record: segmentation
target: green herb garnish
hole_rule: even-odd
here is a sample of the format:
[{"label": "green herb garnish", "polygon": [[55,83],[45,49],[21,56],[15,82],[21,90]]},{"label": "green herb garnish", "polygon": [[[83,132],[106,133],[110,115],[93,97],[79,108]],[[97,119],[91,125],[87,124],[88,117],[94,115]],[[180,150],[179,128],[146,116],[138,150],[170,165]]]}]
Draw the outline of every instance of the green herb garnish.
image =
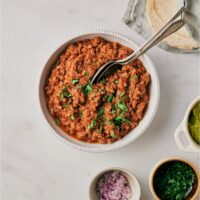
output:
[{"label": "green herb garnish", "polygon": [[77,85],[79,86],[76,88],[81,89],[84,87],[82,85]]},{"label": "green herb garnish", "polygon": [[75,118],[73,115],[71,117],[70,115],[70,119],[73,121]]},{"label": "green herb garnish", "polygon": [[122,92],[119,97],[123,97],[125,94],[125,92]]},{"label": "green herb garnish", "polygon": [[137,75],[133,75],[131,78],[135,80],[138,80],[138,76]]},{"label": "green herb garnish", "polygon": [[73,79],[72,82],[73,85],[79,82],[79,80],[77,79]]},{"label": "green herb garnish", "polygon": [[117,138],[117,135],[112,131],[110,134],[111,137],[113,138]]},{"label": "green herb garnish", "polygon": [[87,72],[86,71],[85,76],[89,76],[90,74],[91,73]]},{"label": "green herb garnish", "polygon": [[122,124],[122,122],[131,123],[131,121],[130,121],[123,116],[118,115],[118,116],[114,118],[111,120],[115,126],[118,126]]},{"label": "green herb garnish", "polygon": [[126,104],[124,102],[120,100],[117,105],[117,106],[122,112],[126,112],[127,110]]},{"label": "green herb garnish", "polygon": [[88,125],[88,129],[91,129],[95,127],[97,123],[95,119],[93,120],[92,121],[90,125]]},{"label": "green herb garnish", "polygon": [[70,105],[66,103],[67,104],[63,104],[63,107],[67,109],[68,109]]},{"label": "green herb garnish", "polygon": [[115,79],[114,83],[118,83],[120,81],[116,80]]},{"label": "green herb garnish", "polygon": [[84,89],[84,93],[87,94],[89,92],[93,92],[93,90],[90,80],[87,85],[86,85]]},{"label": "green herb garnish", "polygon": [[105,85],[106,84],[106,80],[104,79],[102,79],[101,82]]},{"label": "green herb garnish", "polygon": [[61,100],[65,97],[70,98],[71,96],[71,95],[67,90],[66,86],[61,90],[60,94],[60,98]]},{"label": "green herb garnish", "polygon": [[105,109],[101,108],[98,114],[98,118],[101,118],[99,117],[103,116],[104,112],[104,110]]},{"label": "green herb garnish", "polygon": [[158,169],[154,176],[154,178],[153,182],[154,188],[158,196],[163,200],[186,200],[189,195],[194,187],[195,182],[196,180],[196,176],[193,170],[190,166],[185,163],[178,161],[173,161],[166,163],[159,168]]},{"label": "green herb garnish", "polygon": [[111,114],[113,114],[117,111],[115,110],[113,110],[112,109]]},{"label": "green herb garnish", "polygon": [[61,92],[59,96],[60,100],[64,99],[64,94]]},{"label": "green herb garnish", "polygon": [[61,124],[61,120],[60,117],[57,117],[55,120],[56,125],[59,126]]},{"label": "green herb garnish", "polygon": [[106,99],[109,104],[112,100],[114,95],[112,94],[110,94]]},{"label": "green herb garnish", "polygon": [[101,88],[97,88],[97,91],[102,91],[102,89]]}]

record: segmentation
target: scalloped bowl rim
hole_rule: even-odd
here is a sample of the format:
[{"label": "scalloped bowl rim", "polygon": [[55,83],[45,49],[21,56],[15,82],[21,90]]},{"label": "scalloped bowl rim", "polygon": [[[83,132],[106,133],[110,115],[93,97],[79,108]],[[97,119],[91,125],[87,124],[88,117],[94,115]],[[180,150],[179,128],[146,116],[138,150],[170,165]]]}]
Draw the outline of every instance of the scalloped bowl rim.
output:
[{"label": "scalloped bowl rim", "polygon": [[78,150],[89,152],[107,152],[115,150],[123,147],[129,144],[135,140],[144,133],[151,123],[156,114],[159,102],[160,94],[160,86],[158,76],[156,71],[154,65],[150,59],[145,53],[140,58],[148,72],[149,72],[151,76],[150,95],[150,101],[146,111],[143,118],[140,122],[137,127],[133,129],[122,139],[111,144],[93,144],[79,141],[75,139],[67,134],[56,125],[53,119],[48,110],[46,102],[46,96],[44,92],[44,86],[52,68],[53,68],[53,65],[60,54],[66,49],[67,45],[76,41],[79,41],[83,39],[90,38],[96,36],[100,36],[108,40],[112,41],[116,41],[123,45],[127,46],[133,49],[137,49],[138,45],[136,44],[126,36],[120,33],[114,31],[108,30],[96,30],[88,31],[74,35],[68,39],[66,42],[56,49],[52,55],[49,58],[45,65],[41,70],[37,85],[37,98],[38,96],[37,102],[39,110],[40,116],[50,130],[63,141],[67,144],[74,148]]}]

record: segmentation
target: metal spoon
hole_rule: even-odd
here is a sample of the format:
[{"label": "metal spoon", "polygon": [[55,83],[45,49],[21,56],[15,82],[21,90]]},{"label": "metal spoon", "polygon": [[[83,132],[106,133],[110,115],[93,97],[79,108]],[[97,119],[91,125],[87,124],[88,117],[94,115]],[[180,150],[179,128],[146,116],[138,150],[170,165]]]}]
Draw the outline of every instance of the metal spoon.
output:
[{"label": "metal spoon", "polygon": [[[103,79],[112,74],[117,70],[122,68],[122,66],[131,62],[137,58],[142,54],[161,41],[168,36],[180,29],[185,24],[183,19],[183,15],[182,15],[185,9],[185,7],[182,7],[159,31],[142,45],[140,48],[124,59],[115,61],[111,61],[105,64],[99,68],[93,77],[91,81],[92,85],[93,83],[97,83],[99,80]],[[181,17],[181,19],[177,19],[180,15]]]}]

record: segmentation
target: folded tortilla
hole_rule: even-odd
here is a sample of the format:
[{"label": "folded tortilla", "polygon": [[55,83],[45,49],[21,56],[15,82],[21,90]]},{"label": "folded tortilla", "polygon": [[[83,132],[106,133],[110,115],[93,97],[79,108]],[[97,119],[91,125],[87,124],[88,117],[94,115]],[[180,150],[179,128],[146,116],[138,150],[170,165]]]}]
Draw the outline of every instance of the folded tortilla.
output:
[{"label": "folded tortilla", "polygon": [[[177,0],[147,0],[146,8],[147,16],[149,23],[152,28],[153,31],[156,32],[162,28],[164,24],[168,22],[177,12],[180,8],[180,4],[178,4]],[[165,39],[162,41],[169,45],[176,48],[183,49],[195,49],[200,47],[198,43],[198,42],[193,39],[185,26],[184,26],[176,32],[169,36]]]}]

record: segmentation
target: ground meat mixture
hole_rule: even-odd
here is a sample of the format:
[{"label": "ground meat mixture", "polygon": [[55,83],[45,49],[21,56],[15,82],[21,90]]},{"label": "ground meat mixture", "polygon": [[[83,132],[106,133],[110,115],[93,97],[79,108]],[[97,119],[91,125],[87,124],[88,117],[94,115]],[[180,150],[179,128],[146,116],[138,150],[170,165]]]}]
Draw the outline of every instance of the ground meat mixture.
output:
[{"label": "ground meat mixture", "polygon": [[129,64],[123,66],[121,70],[116,71],[114,74],[102,80],[99,83],[91,85],[90,81],[97,70],[105,63],[111,60],[118,60],[126,57],[132,53],[131,49],[114,42],[107,41],[100,37],[94,38],[85,40],[70,44],[59,58],[49,77],[45,88],[47,97],[48,106],[51,114],[55,118],[55,123],[59,126],[69,135],[79,140],[91,143],[111,143],[121,139],[132,129],[136,127],[143,117],[144,113],[149,101],[149,91],[150,76],[139,59]]}]

